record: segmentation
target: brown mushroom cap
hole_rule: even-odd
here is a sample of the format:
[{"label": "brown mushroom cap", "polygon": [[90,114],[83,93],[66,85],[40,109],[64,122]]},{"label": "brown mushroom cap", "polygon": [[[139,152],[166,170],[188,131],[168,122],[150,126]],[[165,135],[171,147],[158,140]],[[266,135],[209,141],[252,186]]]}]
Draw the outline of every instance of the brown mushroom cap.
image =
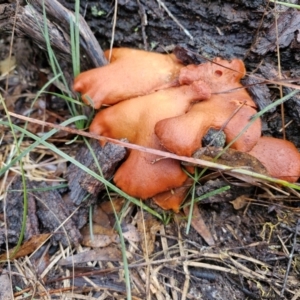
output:
[{"label": "brown mushroom cap", "polygon": [[251,151],[247,152],[251,155],[257,158],[265,167],[270,175],[273,177],[291,182],[295,182],[299,179],[300,175],[300,154],[294,144],[288,141],[274,138],[272,137],[261,137]]},{"label": "brown mushroom cap", "polygon": [[[90,127],[91,132],[117,139],[123,138],[127,138],[131,143],[156,149],[163,149],[157,137],[154,133],[154,127],[157,122],[166,118],[183,114],[188,110],[192,102],[209,98],[210,96],[210,89],[206,84],[200,81],[196,81],[189,86],[184,86],[174,87],[158,91],[152,94],[123,101],[99,112],[94,119]],[[114,180],[117,186],[130,195],[144,199],[151,197],[159,193],[182,185],[188,176],[182,170],[179,162],[171,159],[161,159],[154,163],[158,157],[149,153],[140,152],[136,150],[131,150],[127,159],[120,167],[115,174]]]},{"label": "brown mushroom cap", "polygon": [[[74,90],[81,93],[83,101],[87,104],[92,104],[95,109],[100,108],[102,104],[111,105],[127,99],[142,95],[148,94],[152,92],[172,86],[178,85],[178,76],[180,69],[183,65],[178,61],[174,54],[167,55],[163,54],[127,48],[116,48],[112,50],[111,64],[84,72],[77,76],[74,81]],[[109,54],[109,50],[104,53],[108,59]],[[93,103],[89,103],[92,99]]]}]

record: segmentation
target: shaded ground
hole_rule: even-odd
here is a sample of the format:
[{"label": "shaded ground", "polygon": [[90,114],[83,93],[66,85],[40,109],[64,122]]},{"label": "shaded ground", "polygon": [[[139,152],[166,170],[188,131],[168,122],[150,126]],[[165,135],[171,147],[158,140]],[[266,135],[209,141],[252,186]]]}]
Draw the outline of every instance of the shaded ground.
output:
[{"label": "shaded ground", "polygon": [[[256,186],[218,175],[216,179],[201,183],[196,191],[198,196],[225,186],[230,186],[230,189],[202,201],[199,210],[217,245],[209,247],[193,227],[186,234],[187,222],[186,212],[171,216],[171,222],[167,223],[168,213],[162,212],[149,201],[148,205],[165,217],[166,225],[149,214],[126,202],[123,212],[122,231],[125,237],[132,289],[135,299],[216,299],[299,299],[299,241],[297,237],[299,224],[299,194],[289,189]],[[201,54],[198,58],[221,56],[227,58],[239,57],[245,60],[248,72],[269,79],[278,77],[276,49],[275,11],[273,5],[268,6],[266,1],[221,1],[191,1],[187,4],[170,1],[164,1],[166,7],[177,20],[173,20],[160,1],[119,1],[114,45],[149,49],[161,52],[172,49],[173,45],[180,45]],[[85,253],[80,245],[75,253],[83,253],[81,257],[74,257],[75,265],[73,269],[71,260],[63,262],[62,258],[70,259],[70,248],[64,251],[59,242],[66,246],[70,242],[76,245],[79,234],[74,232],[86,222],[87,216],[86,208],[64,227],[70,234],[67,240],[64,230],[59,230],[48,244],[30,260],[18,259],[12,269],[19,274],[26,274],[25,279],[19,275],[14,276],[13,286],[17,286],[30,294],[36,288],[39,295],[50,298],[49,293],[55,293],[54,298],[73,290],[73,298],[81,299],[80,295],[89,293],[92,298],[111,299],[126,297],[126,289],[121,268],[120,242],[113,227],[115,221],[112,209],[99,204],[108,200],[105,192],[99,195],[93,221],[100,226],[100,241],[94,251]],[[9,110],[35,118],[59,124],[71,116],[63,100],[56,96],[40,95],[32,109],[31,104],[38,91],[52,76],[44,51],[39,50],[31,41],[15,38],[13,45],[13,53],[16,58],[15,71],[6,75],[2,69],[1,87],[6,104]],[[283,78],[299,77],[299,60],[298,31],[300,27],[300,17],[298,12],[280,6],[277,23]],[[66,178],[69,163],[60,160],[55,153],[40,145],[25,157],[26,166],[36,165],[34,170],[27,169],[27,174],[32,180],[28,188],[45,188],[45,183],[37,183],[41,178],[50,182],[47,186],[57,185],[56,178]],[[107,49],[111,40],[114,8],[110,1],[81,3],[82,11],[103,49]],[[38,230],[27,231],[26,239],[40,233],[56,231],[57,226],[46,220],[39,203],[54,196],[31,190],[29,202],[29,228]],[[286,137],[299,147],[299,99],[295,97],[285,104]],[[9,226],[10,247],[16,243],[19,232],[23,195],[21,191],[19,194],[10,194],[5,200],[14,207],[8,211],[8,224],[15,224],[17,228]],[[282,138],[282,123],[280,107],[264,115],[264,134]],[[271,85],[256,85],[251,90],[257,97],[258,105],[262,108],[279,96],[278,89]],[[50,141],[64,151],[72,155],[77,154],[81,141],[66,147],[65,142],[72,139],[72,134],[58,132]],[[64,185],[55,190],[55,199],[65,203],[71,212],[64,212],[60,223],[74,210],[69,190],[70,186]],[[6,161],[13,143],[9,127],[2,126],[1,130],[4,138],[1,145],[2,161]],[[0,62],[8,57],[10,37],[1,32]],[[43,129],[39,124],[29,124],[29,130],[38,135]],[[119,208],[125,203],[116,195],[113,200]],[[4,253],[6,237],[3,230],[1,246]],[[58,92],[60,87],[50,85],[49,91]],[[24,121],[13,119],[14,124],[24,126]],[[26,149],[31,141],[27,138],[21,148]],[[22,186],[17,178],[11,189]],[[50,263],[51,257],[57,259],[60,265]],[[68,8],[74,8],[69,2],[61,1]],[[245,84],[252,83],[252,77],[246,77]],[[65,64],[64,72],[71,73],[69,66]],[[1,118],[5,121],[5,113],[1,106]],[[69,278],[74,269],[76,275],[74,280]],[[40,165],[44,161],[50,162],[47,167]],[[85,246],[91,245],[91,241],[85,239]],[[60,217],[61,209],[54,214]],[[290,88],[284,88],[284,93],[288,92]],[[11,171],[8,178],[14,177]],[[51,269],[44,273],[47,266]],[[87,66],[83,60],[83,69]]]}]

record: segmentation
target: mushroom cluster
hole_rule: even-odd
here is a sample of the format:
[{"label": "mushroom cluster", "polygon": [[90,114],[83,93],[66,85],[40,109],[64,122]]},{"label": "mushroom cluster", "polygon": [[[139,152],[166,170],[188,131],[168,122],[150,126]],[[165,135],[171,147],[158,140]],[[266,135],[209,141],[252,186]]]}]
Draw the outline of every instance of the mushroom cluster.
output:
[{"label": "mushroom cluster", "polygon": [[[169,151],[179,155],[190,156],[201,147],[202,139],[210,128],[224,131],[226,135],[226,142],[230,144],[250,121],[251,116],[256,113],[256,105],[239,81],[246,73],[242,60],[235,59],[228,61],[217,58],[212,61],[198,65],[184,65],[173,53],[168,55],[125,48],[112,49],[111,63],[103,67],[84,72],[75,78],[74,89],[82,94],[83,101],[97,109],[105,104],[110,106],[97,113],[90,127],[90,132],[116,139],[125,138],[131,143],[155,149]],[[129,149],[126,159],[115,173],[114,182],[122,190],[132,196],[143,199],[152,198],[162,208],[177,211],[186,194],[189,179],[179,161],[168,158],[162,159],[156,155]],[[271,176],[295,182],[300,177],[300,154],[292,143],[272,138],[261,137],[261,121],[257,120],[230,146],[234,149],[249,153],[261,161]],[[104,54],[109,57],[109,50]]]}]

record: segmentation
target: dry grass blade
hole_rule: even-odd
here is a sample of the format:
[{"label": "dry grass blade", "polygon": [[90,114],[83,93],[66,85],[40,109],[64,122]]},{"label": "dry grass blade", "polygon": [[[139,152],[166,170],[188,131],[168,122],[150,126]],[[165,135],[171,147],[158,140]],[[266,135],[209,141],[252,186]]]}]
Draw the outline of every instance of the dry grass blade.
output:
[{"label": "dry grass blade", "polygon": [[[72,105],[81,105],[79,100],[71,100],[70,84],[58,82],[63,73],[71,83],[72,71],[66,70],[60,60],[56,65],[57,73],[46,68],[44,53],[41,67],[37,50],[32,56],[37,67],[31,75],[29,85],[21,78],[20,59],[13,65],[0,63],[0,83],[5,105],[14,112],[7,115],[15,118],[13,124],[7,123],[5,116],[1,119],[0,156],[1,165],[0,200],[6,199],[8,185],[13,175],[22,173],[21,162],[26,179],[51,183],[63,181],[69,162],[75,163],[74,154],[82,142],[71,140],[76,135],[112,142],[127,148],[157,154],[161,159],[170,158],[212,170],[194,186],[194,198],[203,213],[199,216],[196,209],[191,220],[202,236],[193,230],[186,234],[187,225],[185,216],[161,211],[149,202],[137,202],[133,205],[107,179],[108,193],[115,205],[115,198],[121,199],[117,213],[125,242],[121,248],[114,231],[108,233],[98,232],[100,239],[96,245],[89,235],[89,245],[102,247],[92,249],[79,245],[75,248],[58,245],[55,254],[49,242],[41,249],[7,264],[9,273],[2,272],[0,294],[15,299],[31,298],[98,299],[153,299],[166,300],[219,298],[224,299],[278,299],[282,296],[293,300],[300,299],[297,250],[300,186],[269,177],[258,169],[245,169],[246,159],[239,165],[230,165],[226,159],[215,162],[209,159],[185,157],[91,134],[71,127],[74,121],[64,103],[63,110],[50,108],[65,101]],[[257,6],[258,1],[252,1],[250,5],[237,5],[228,1],[214,2],[202,1],[201,6],[193,7],[193,2],[173,2],[168,0],[132,1],[98,1],[95,5],[84,7],[84,0],[75,4],[77,16],[59,4],[58,0],[33,1],[28,5],[19,2],[0,5],[0,27],[23,33],[44,49],[49,45],[67,62],[87,63],[82,68],[106,64],[96,38],[100,38],[104,45],[112,44],[136,48],[143,40],[146,45],[149,36],[149,48],[168,51],[172,48],[164,44],[184,44],[201,50],[204,60],[216,54],[223,57],[247,55],[247,77],[255,79],[252,87],[265,85],[271,99],[278,97],[278,85],[287,94],[290,88],[295,90],[268,107],[274,112],[265,116],[268,123],[277,121],[278,106],[292,97],[291,101],[286,103],[286,135],[298,141],[291,133],[297,123],[297,110],[290,111],[290,103],[299,97],[299,72],[297,62],[298,48],[280,44],[284,37],[280,25],[291,31],[299,16],[290,10],[283,12],[282,2],[269,1],[265,7]],[[69,32],[71,21],[71,31],[80,30],[82,47],[87,51],[77,59],[71,59],[70,46],[76,39]],[[259,68],[267,62],[276,70],[277,59],[272,51],[280,52],[284,60],[277,62],[283,71],[264,75]],[[111,208],[98,215],[104,228],[108,223],[112,229],[116,220]],[[253,50],[262,37],[270,38],[270,52],[265,46],[257,50],[266,51],[260,55]],[[2,54],[8,40],[9,53],[19,54],[12,49],[13,39],[6,39],[1,35],[1,61],[5,58]],[[52,237],[64,231],[66,221],[51,231]],[[94,31],[87,30],[85,21],[78,15],[81,8]],[[81,115],[76,121],[88,122],[85,117],[86,112],[78,113],[79,109],[73,115]],[[275,124],[270,133],[281,134],[280,124]],[[68,184],[60,184],[59,193],[67,193]],[[132,292],[126,295],[125,272]],[[128,258],[128,268],[122,264],[122,253]],[[293,43],[298,47],[299,36],[293,32]],[[49,36],[45,42],[44,23],[47,23]],[[92,176],[100,182],[102,178],[96,170]],[[251,48],[253,37],[248,35],[255,30],[257,37]],[[5,218],[0,214],[0,225],[6,226]],[[149,219],[145,207],[155,212]],[[80,162],[83,171],[88,173],[89,167]],[[210,24],[212,14],[221,16]],[[112,243],[108,246],[104,244],[107,235]],[[229,201],[236,199],[236,211]],[[232,91],[224,87],[223,93],[229,95]],[[231,46],[236,36],[240,44]],[[16,144],[20,145],[20,155],[16,154]],[[255,118],[267,113],[267,109],[261,111]],[[29,187],[28,195],[32,196],[35,190]],[[42,80],[42,84],[34,82],[36,77]],[[50,60],[53,54],[49,49],[47,54]],[[221,180],[227,187],[216,185]],[[61,121],[66,126],[54,125]],[[41,193],[37,202],[44,200]],[[194,17],[201,19],[199,23],[195,22]],[[141,16],[136,16],[139,8]],[[47,16],[43,16],[43,7]],[[60,93],[68,93],[68,97]]]},{"label": "dry grass blade", "polygon": [[[200,208],[196,205],[194,205],[193,210],[191,223],[193,227],[200,235],[205,241],[209,246],[211,246],[215,245],[215,242],[211,233],[209,229],[205,223],[201,214]],[[185,206],[184,209],[185,214],[188,218],[190,212],[190,208],[187,206]]]},{"label": "dry grass blade", "polygon": [[[16,253],[14,248],[9,250],[9,254],[7,257],[7,253],[0,255],[0,259],[1,261],[5,261],[7,259],[11,259],[9,260],[15,259],[26,256],[32,253],[37,249],[42,246],[45,241],[49,238],[50,234],[42,234],[40,235],[31,237],[31,239],[30,239],[24,243]],[[13,255],[12,257],[10,256]]]},{"label": "dry grass blade", "polygon": [[259,180],[264,181],[268,181],[290,187],[295,189],[300,190],[300,186],[295,184],[290,183],[286,181],[269,177],[261,174],[246,170],[242,169],[234,169],[230,167],[210,162],[204,160],[187,157],[183,156],[179,156],[168,152],[148,148],[132,144],[106,137],[104,137],[78,130],[50,123],[37,120],[14,113],[9,112],[10,115],[26,121],[49,126],[50,128],[54,128],[74,134],[76,134],[87,137],[92,138],[99,140],[111,142],[127,148],[137,150],[154,154],[160,156],[174,159],[200,166],[225,171],[229,171],[234,174],[241,174],[247,176],[253,177]]},{"label": "dry grass blade", "polygon": [[184,32],[192,41],[194,39],[192,35],[190,33],[180,22],[171,12],[164,3],[163,1],[159,0],[157,0],[158,4],[163,7],[163,8],[167,13],[174,21]]}]

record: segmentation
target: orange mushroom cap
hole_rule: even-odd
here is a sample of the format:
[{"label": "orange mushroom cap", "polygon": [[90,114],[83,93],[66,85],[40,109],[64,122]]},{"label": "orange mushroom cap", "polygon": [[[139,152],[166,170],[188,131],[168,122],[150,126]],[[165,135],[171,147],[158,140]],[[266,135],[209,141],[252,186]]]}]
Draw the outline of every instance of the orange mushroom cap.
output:
[{"label": "orange mushroom cap", "polygon": [[[161,145],[154,132],[154,127],[157,122],[166,118],[183,114],[188,110],[192,102],[210,98],[210,89],[206,84],[200,81],[195,81],[190,86],[184,85],[185,86],[174,87],[158,91],[152,94],[123,101],[99,112],[94,119],[90,127],[91,132],[117,139],[126,138],[132,143],[139,145],[156,149],[164,149]],[[114,180],[117,186],[130,195],[144,199],[151,197],[159,193],[182,185],[188,176],[182,170],[179,162],[171,159],[161,159],[154,163],[159,157],[152,154],[133,150],[129,152],[127,160],[120,166],[115,175]]]},{"label": "orange mushroom cap", "polygon": [[212,93],[228,93],[229,97],[237,91],[230,91],[233,89],[242,88],[239,90],[239,96],[245,98],[246,104],[251,106],[256,107],[255,103],[248,94],[245,90],[239,80],[246,74],[246,70],[243,61],[238,59],[234,59],[230,61],[224,60],[220,58],[216,58],[211,62],[209,62],[197,65],[189,65],[184,67],[180,70],[179,79],[180,84],[189,84],[196,80],[201,80],[206,82],[210,86]]},{"label": "orange mushroom cap", "polygon": [[[105,66],[93,69],[82,73],[75,78],[73,86],[74,90],[81,93],[83,101],[87,104],[92,104],[95,109],[100,108],[102,104],[111,105],[127,99],[142,95],[148,94],[152,92],[172,86],[178,85],[178,75],[181,68],[183,66],[174,54],[163,54],[127,48],[112,48],[111,63]],[[109,56],[109,49],[104,53],[107,59]]]},{"label": "orange mushroom cap", "polygon": [[[204,101],[194,104],[190,111],[183,115],[159,121],[155,127],[155,132],[164,147],[170,151],[179,155],[191,156],[201,145],[202,139],[210,128],[221,129],[225,131],[227,143],[231,142],[249,122],[252,115],[256,113],[255,104],[249,95],[244,89],[240,89],[242,86],[239,81],[241,77],[245,72],[244,65],[241,60],[234,60],[230,63],[219,59],[213,61],[215,61],[225,66],[237,69],[232,70],[210,63],[197,66],[189,66],[182,69],[179,80],[185,83],[192,82],[193,79],[199,79],[205,81],[211,88],[212,96],[208,101]],[[247,130],[231,147],[234,149],[245,152],[250,150],[257,142],[261,134],[261,120],[256,120]],[[192,72],[188,73],[187,69]]]},{"label": "orange mushroom cap", "polygon": [[261,137],[253,148],[248,153],[253,156],[257,158],[264,166],[267,170],[269,174],[273,177],[291,182],[295,182],[299,179],[300,175],[300,154],[294,144],[288,141],[274,138],[272,137]]},{"label": "orange mushroom cap", "polygon": [[178,214],[180,206],[185,198],[189,189],[190,189],[193,182],[194,181],[190,178],[186,178],[188,179],[182,184],[182,186],[176,188],[169,191],[163,192],[158,194],[153,197],[153,200],[157,205],[166,210],[170,210],[171,209]]},{"label": "orange mushroom cap", "polygon": [[[157,123],[155,127],[155,132],[164,147],[170,151],[179,155],[190,156],[198,149],[202,147],[201,141],[210,128],[221,129],[225,132],[227,143],[231,142],[249,122],[250,117],[256,113],[254,109],[248,106],[242,106],[243,104],[235,100],[226,102],[219,97],[213,96],[210,100],[195,104],[187,114],[176,117],[162,120]],[[261,124],[260,120],[256,120],[249,129],[246,130],[236,142],[234,142],[231,148],[244,152],[248,151],[255,145],[261,134]],[[233,112],[239,109],[238,113],[232,117]]]},{"label": "orange mushroom cap", "polygon": [[[91,98],[96,109],[103,104],[114,105],[99,112],[94,119],[90,127],[91,132],[116,139],[127,138],[131,143],[150,148],[170,151],[180,155],[191,156],[201,145],[202,138],[210,128],[225,131],[227,143],[231,142],[249,122],[252,115],[256,113],[256,105],[239,81],[246,72],[243,61],[235,59],[230,62],[217,58],[208,63],[183,67],[173,54],[167,55],[125,48],[113,49],[111,64],[103,67],[82,73],[75,80],[74,89],[82,93],[83,99],[87,104]],[[114,178],[116,185],[130,195],[144,199],[154,197],[154,201],[164,209],[172,209],[177,212],[190,184],[187,175],[182,169],[179,161],[167,158],[161,158],[150,153],[130,150],[127,158],[117,171]],[[240,151],[247,152],[258,159],[265,167],[271,176],[293,182],[297,181],[300,176],[300,154],[294,145],[287,141],[261,136],[261,122],[257,119],[251,126],[231,147]],[[105,56],[110,55],[107,50]]]}]

